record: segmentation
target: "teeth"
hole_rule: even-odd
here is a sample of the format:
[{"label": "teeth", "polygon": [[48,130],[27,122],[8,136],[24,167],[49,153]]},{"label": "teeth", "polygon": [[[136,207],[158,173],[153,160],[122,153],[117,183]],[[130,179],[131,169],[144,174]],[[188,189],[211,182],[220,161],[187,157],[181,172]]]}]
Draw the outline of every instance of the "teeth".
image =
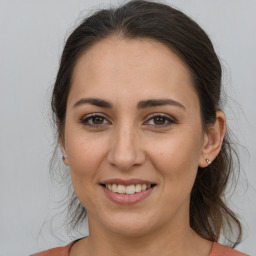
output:
[{"label": "teeth", "polygon": [[141,192],[141,185],[140,184],[136,184],[135,189],[136,192]]},{"label": "teeth", "polygon": [[135,192],[135,185],[129,185],[131,186],[127,186],[126,189],[126,194],[134,194]]},{"label": "teeth", "polygon": [[112,184],[112,189],[109,190],[112,190],[114,192],[118,192],[118,188],[117,184]]},{"label": "teeth", "polygon": [[106,188],[112,191],[113,192],[121,194],[131,194],[138,193],[147,189],[151,188],[152,185],[143,184],[139,184],[126,186],[118,184],[106,184]]},{"label": "teeth", "polygon": [[125,193],[126,191],[126,187],[123,185],[118,185],[117,188],[117,192],[120,193]]},{"label": "teeth", "polygon": [[147,185],[146,184],[142,184],[141,189],[143,191],[145,191],[147,189]]}]

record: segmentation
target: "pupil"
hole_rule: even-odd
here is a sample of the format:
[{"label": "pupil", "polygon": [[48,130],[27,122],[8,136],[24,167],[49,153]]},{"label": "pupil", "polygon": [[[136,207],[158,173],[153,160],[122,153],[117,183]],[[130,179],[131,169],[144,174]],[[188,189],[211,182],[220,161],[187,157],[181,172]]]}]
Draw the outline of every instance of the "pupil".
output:
[{"label": "pupil", "polygon": [[103,118],[101,117],[93,117],[93,123],[96,124],[102,124]]},{"label": "pupil", "polygon": [[155,124],[159,125],[163,125],[165,122],[165,118],[161,117],[155,117],[154,120]]}]

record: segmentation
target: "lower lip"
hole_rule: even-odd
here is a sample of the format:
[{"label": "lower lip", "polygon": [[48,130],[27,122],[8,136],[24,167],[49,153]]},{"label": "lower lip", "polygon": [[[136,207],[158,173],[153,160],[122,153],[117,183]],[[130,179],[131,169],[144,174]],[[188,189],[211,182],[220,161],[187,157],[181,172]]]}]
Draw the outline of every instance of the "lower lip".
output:
[{"label": "lower lip", "polygon": [[112,201],[116,203],[126,205],[130,204],[134,204],[141,201],[150,196],[151,193],[155,187],[155,186],[152,187],[148,189],[147,190],[132,194],[121,194],[113,192],[103,186],[102,185],[103,190],[108,198]]}]

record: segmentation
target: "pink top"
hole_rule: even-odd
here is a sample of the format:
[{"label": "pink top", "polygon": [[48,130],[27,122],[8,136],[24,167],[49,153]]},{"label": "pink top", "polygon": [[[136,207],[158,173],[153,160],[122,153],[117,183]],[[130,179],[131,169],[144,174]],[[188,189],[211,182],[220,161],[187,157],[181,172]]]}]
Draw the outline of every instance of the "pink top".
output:
[{"label": "pink top", "polygon": [[[218,243],[214,242],[210,253],[209,256],[249,256],[245,254],[226,246],[222,245]],[[45,251],[31,255],[32,256],[67,256],[69,255],[69,251],[71,247],[74,242],[71,243],[64,247],[59,247],[55,248]]]}]

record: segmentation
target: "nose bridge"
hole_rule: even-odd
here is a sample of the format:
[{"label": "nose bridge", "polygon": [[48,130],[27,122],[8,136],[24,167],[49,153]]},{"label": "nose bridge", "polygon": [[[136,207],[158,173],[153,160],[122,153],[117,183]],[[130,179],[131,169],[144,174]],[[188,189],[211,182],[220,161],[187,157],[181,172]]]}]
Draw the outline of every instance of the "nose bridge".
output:
[{"label": "nose bridge", "polygon": [[145,157],[142,149],[139,145],[139,136],[138,131],[133,125],[128,122],[123,122],[122,124],[118,125],[113,133],[112,141],[110,150],[109,155],[109,161],[121,170],[127,170],[134,165],[143,163]]},{"label": "nose bridge", "polygon": [[135,151],[136,151],[136,138],[137,136],[135,128],[130,125],[123,125],[123,127],[120,127],[118,133],[117,140],[116,142],[118,147],[120,147],[119,149],[126,151],[128,152],[126,153],[131,153]]}]

